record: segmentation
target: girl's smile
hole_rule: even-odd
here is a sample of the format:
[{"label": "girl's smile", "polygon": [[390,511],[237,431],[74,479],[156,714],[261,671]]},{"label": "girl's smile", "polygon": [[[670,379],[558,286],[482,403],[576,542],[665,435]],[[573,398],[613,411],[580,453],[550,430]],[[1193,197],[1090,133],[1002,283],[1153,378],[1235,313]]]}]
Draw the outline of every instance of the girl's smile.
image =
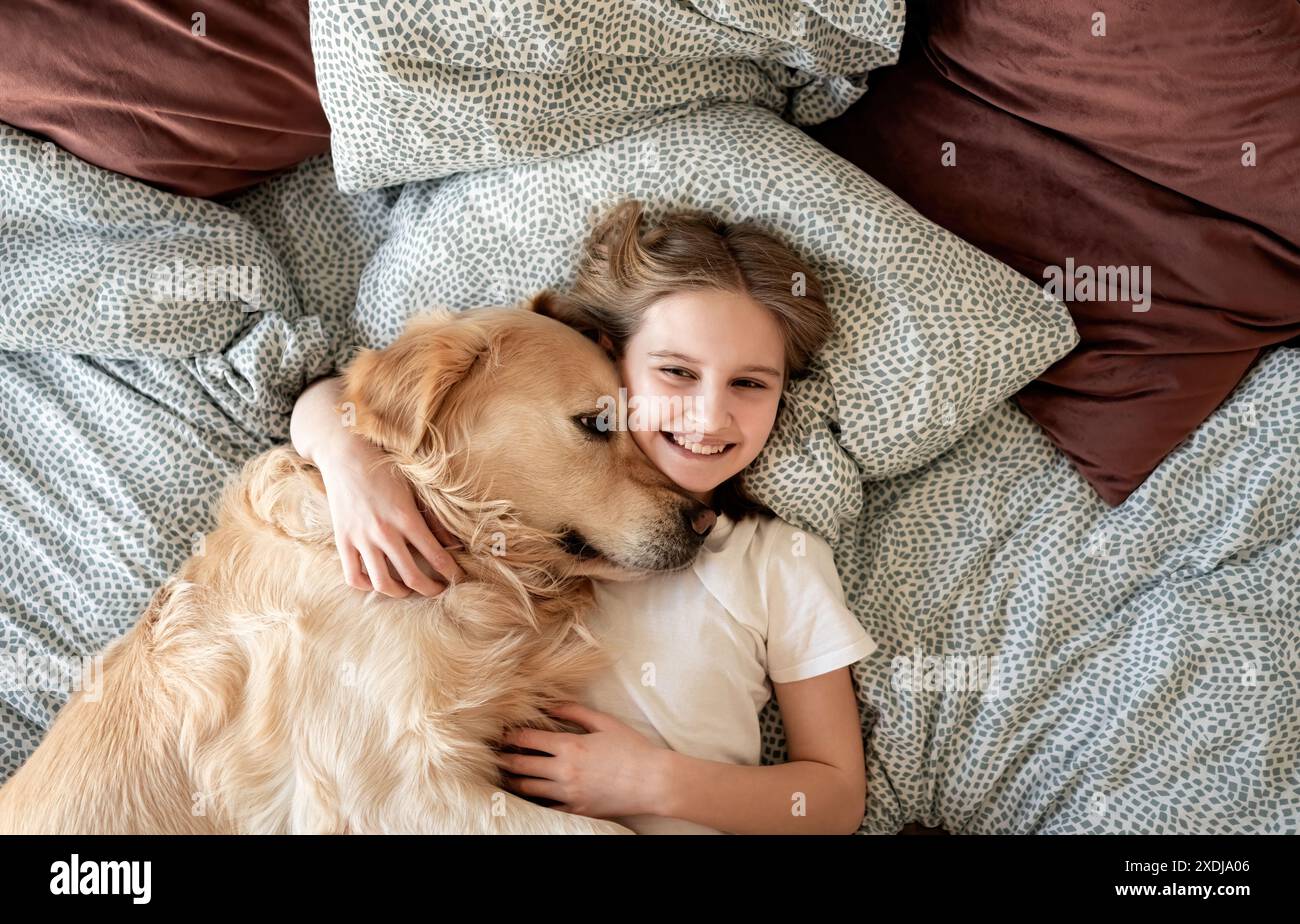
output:
[{"label": "girl's smile", "polygon": [[736,444],[724,442],[712,442],[705,440],[696,440],[697,434],[689,433],[678,434],[671,431],[661,431],[665,439],[684,456],[698,460],[715,460],[733,449]]}]

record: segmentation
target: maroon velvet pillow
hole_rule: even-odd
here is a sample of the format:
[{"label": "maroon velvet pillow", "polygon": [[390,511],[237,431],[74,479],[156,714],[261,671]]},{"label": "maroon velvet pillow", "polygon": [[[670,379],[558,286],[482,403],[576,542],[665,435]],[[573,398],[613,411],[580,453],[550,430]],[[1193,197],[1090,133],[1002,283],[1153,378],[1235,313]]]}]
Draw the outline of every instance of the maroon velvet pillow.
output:
[{"label": "maroon velvet pillow", "polygon": [[[925,39],[931,58],[947,79],[1000,109],[1063,134],[1128,170],[1229,214],[1256,223],[1295,245],[1300,239],[1300,6],[1295,0],[1151,0],[1101,4],[1093,0],[939,0],[932,4]],[[1256,167],[1243,167],[1243,143],[1255,146]],[[1104,35],[1096,35],[1098,12],[1105,12]]]},{"label": "maroon velvet pillow", "polygon": [[[1134,298],[1066,299],[1082,338],[1079,347],[1016,396],[1021,407],[1037,421],[1109,504],[1119,504],[1227,397],[1263,348],[1300,335],[1300,208],[1296,201],[1300,162],[1300,84],[1294,73],[1300,40],[1300,6],[1288,0],[1263,17],[1263,3],[1154,2],[1140,14],[1108,4],[1107,36],[1089,44],[1094,4],[1067,1],[945,2],[925,45],[923,16],[915,18],[899,66],[874,73],[870,91],[848,114],[811,132],[895,191],[922,213],[1044,285],[1046,268],[1111,266],[1151,267],[1145,312]],[[1241,143],[1254,141],[1257,166],[1243,167]],[[944,146],[951,141],[955,164],[945,167]]]},{"label": "maroon velvet pillow", "polygon": [[309,36],[307,0],[266,3],[232,0],[199,3],[170,0],[101,0],[85,5],[55,0],[5,0],[0,11],[0,121],[50,140],[86,161],[183,195],[209,197],[240,190],[329,148],[329,126],[317,96]]}]

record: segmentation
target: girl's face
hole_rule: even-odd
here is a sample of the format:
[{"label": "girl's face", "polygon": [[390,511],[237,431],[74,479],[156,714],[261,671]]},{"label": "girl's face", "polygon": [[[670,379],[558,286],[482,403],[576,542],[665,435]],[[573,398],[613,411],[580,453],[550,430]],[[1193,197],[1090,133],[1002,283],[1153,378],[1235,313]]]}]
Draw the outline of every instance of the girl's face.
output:
[{"label": "girl's face", "polygon": [[[629,427],[638,446],[665,475],[705,504],[710,503],[714,489],[754,461],[773,429],[784,384],[785,351],[782,333],[772,313],[747,295],[718,290],[675,293],[656,302],[647,310],[637,333],[628,341],[619,369],[629,402]],[[633,420],[634,400],[655,405],[661,413],[651,415],[646,409],[640,425]]]}]

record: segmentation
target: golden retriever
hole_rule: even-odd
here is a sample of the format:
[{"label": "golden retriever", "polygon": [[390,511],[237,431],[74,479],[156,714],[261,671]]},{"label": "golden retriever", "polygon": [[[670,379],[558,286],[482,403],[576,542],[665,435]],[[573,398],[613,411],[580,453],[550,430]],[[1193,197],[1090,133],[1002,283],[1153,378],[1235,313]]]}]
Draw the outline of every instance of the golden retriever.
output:
[{"label": "golden retriever", "polygon": [[286,445],[253,458],[221,498],[216,529],[156,594],[136,625],[105,650],[98,700],[74,693],[31,758],[0,791],[0,833],[631,833],[620,825],[547,808],[502,790],[492,748],[506,729],[521,726],[566,729],[544,710],[575,695],[608,658],[583,621],[592,600],[590,578],[628,579],[689,566],[712,522],[712,512],[676,487],[641,454],[628,433],[600,427],[601,397],[618,395],[618,373],[598,345],[553,317],[543,296],[524,308],[495,308],[417,316],[389,348],[364,351],[345,369],[341,413],[406,475],[420,499],[463,543],[455,558],[469,576],[436,597],[391,598],[344,585],[320,473]]}]

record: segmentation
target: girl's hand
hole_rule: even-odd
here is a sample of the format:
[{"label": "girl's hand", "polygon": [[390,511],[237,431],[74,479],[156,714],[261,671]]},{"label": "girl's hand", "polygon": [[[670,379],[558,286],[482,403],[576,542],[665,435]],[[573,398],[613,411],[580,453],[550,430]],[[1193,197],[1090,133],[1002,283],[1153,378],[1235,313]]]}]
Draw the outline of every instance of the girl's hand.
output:
[{"label": "girl's hand", "polygon": [[[461,580],[466,576],[445,548],[461,546],[431,513],[420,508],[410,485],[381,450],[352,433],[349,442],[344,442],[316,462],[325,485],[336,542],[347,584],[363,591],[375,590],[391,597],[404,598],[412,591],[432,597],[445,590],[448,582]],[[442,579],[426,575],[412,555],[412,546]]]},{"label": "girl's hand", "polygon": [[[317,465],[325,485],[335,538],[347,585],[366,591],[374,590],[392,597],[407,597],[412,590],[432,597],[446,589],[446,581],[460,581],[466,575],[443,547],[459,547],[458,541],[429,512],[419,509],[413,489],[381,450],[344,425],[337,411],[341,384],[336,376],[315,381],[297,398],[291,420],[291,437],[298,454]],[[410,553],[411,546],[442,580],[427,575]]]},{"label": "girl's hand", "polygon": [[574,703],[566,703],[549,711],[554,716],[574,722],[587,730],[587,734],[556,732],[527,728],[512,730],[501,738],[503,744],[545,752],[545,756],[511,753],[498,750],[497,761],[502,770],[505,786],[517,795],[553,800],[561,804],[549,807],[589,817],[606,819],[639,814],[657,814],[657,807],[651,804],[656,786],[651,784],[664,755],[669,752],[611,715]]}]

